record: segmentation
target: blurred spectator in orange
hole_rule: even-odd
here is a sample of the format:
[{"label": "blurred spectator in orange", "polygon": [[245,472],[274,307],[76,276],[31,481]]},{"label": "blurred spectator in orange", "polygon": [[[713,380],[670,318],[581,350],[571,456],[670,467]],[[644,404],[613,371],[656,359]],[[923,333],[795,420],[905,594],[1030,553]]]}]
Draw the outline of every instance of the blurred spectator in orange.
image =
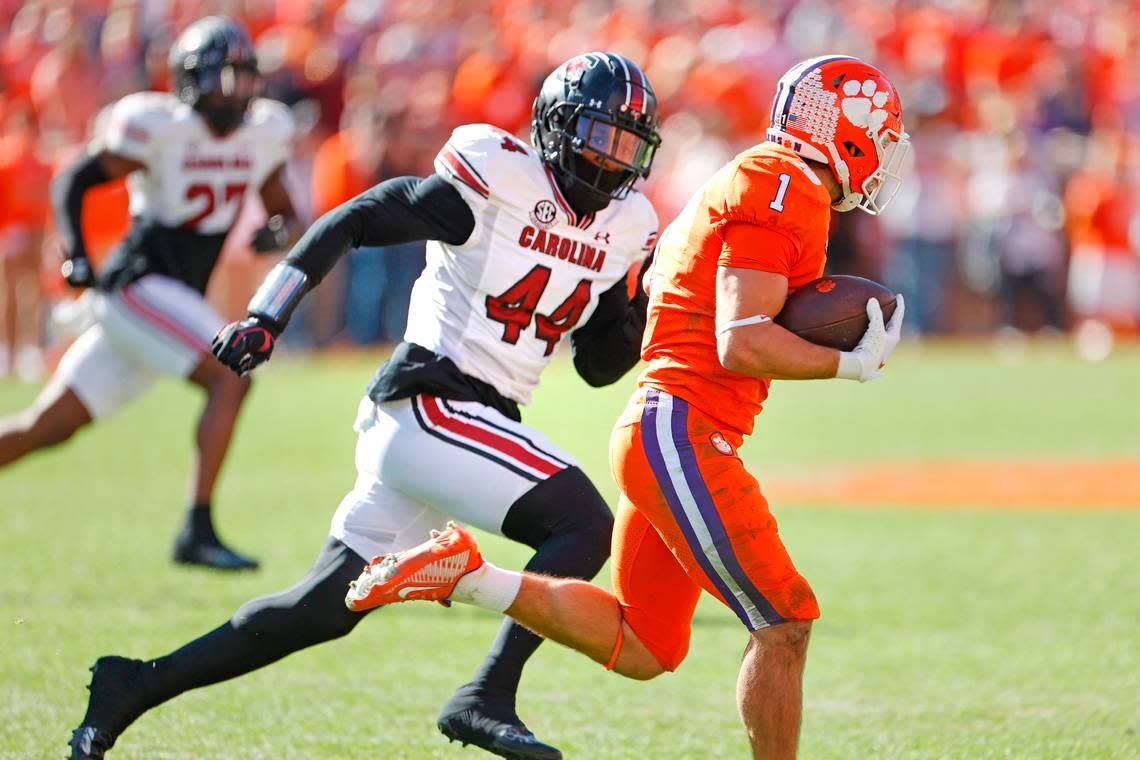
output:
[{"label": "blurred spectator in orange", "polygon": [[31,110],[25,101],[0,102],[3,130],[0,134],[0,377],[12,370],[24,381],[38,381],[43,369],[39,353],[42,304],[39,276],[43,236],[49,213],[49,189],[51,170],[41,154]]},{"label": "blurred spectator in orange", "polygon": [[1140,237],[1137,232],[1140,221],[1140,159],[1135,140],[1119,132],[1105,130],[1094,134],[1086,168],[1077,174],[1069,184],[1065,198],[1072,251],[1068,281],[1069,303],[1076,318],[1099,320],[1120,331],[1135,332],[1140,323]]},{"label": "blurred spectator in orange", "polygon": [[51,146],[58,147],[77,144],[85,140],[92,120],[101,106],[110,101],[102,86],[100,61],[89,49],[81,28],[70,8],[65,5],[56,5],[48,13],[44,22],[44,37],[52,49],[36,64],[31,81],[31,97],[39,127]]},{"label": "blurred spectator in orange", "polygon": [[[269,96],[313,110],[318,126],[293,163],[301,176],[312,160],[319,174],[310,182],[322,208],[378,178],[431,171],[431,159],[451,128],[465,122],[490,122],[526,138],[533,92],[550,66],[587,50],[613,49],[642,62],[658,90],[663,118],[663,147],[645,191],[667,224],[696,186],[734,153],[763,139],[774,80],[796,59],[837,51],[872,58],[900,84],[918,162],[901,198],[876,228],[848,214],[837,221],[831,252],[832,267],[881,277],[914,298],[910,326],[921,330],[980,331],[1039,312],[1049,324],[1059,321],[1057,298],[1047,299],[1044,283],[1064,276],[1072,243],[1069,299],[1078,315],[1102,316],[1121,329],[1140,322],[1140,287],[1134,287],[1123,232],[1136,182],[1135,157],[1107,170],[1094,132],[1136,140],[1140,122],[1140,0],[1081,0],[1075,3],[986,0],[931,4],[861,0],[740,0],[169,0],[155,4],[125,0],[0,0],[0,93],[32,98],[40,141],[54,157],[84,144],[87,124],[101,105],[132,89],[165,89],[170,35],[204,14],[222,12],[238,17],[253,31]],[[341,300],[330,286],[330,301],[312,315],[315,335],[325,341],[340,333],[345,302],[353,311],[350,335],[362,339],[394,320],[362,308],[368,297],[350,288]],[[372,253],[351,260],[371,289],[383,280],[386,294],[400,292],[409,272],[384,280],[391,258]],[[370,129],[346,129],[369,109],[377,114]],[[1018,197],[1032,181],[1048,188],[1034,200]],[[1064,231],[1056,229],[1056,196],[1065,197]],[[1020,164],[1016,144],[1033,146],[1030,165]],[[257,267],[235,267],[227,276],[244,279]],[[321,150],[320,142],[334,131],[341,134]],[[250,283],[229,283],[235,295]]]}]

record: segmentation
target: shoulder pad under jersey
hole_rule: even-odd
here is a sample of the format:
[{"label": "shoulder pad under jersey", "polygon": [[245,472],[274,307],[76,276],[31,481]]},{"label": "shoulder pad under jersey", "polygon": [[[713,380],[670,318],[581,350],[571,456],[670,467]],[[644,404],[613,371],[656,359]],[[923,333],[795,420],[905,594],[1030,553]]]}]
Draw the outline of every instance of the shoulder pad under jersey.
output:
[{"label": "shoulder pad under jersey", "polygon": [[806,163],[798,157],[779,150],[765,150],[763,145],[740,154],[729,166],[734,168],[724,187],[724,219],[742,221],[777,230],[798,240],[807,229],[819,224],[820,214],[829,215],[830,199],[821,181]]},{"label": "shoulder pad under jersey", "polygon": [[295,131],[295,122],[291,111],[285,104],[278,101],[266,98],[256,98],[250,105],[246,125],[271,139],[285,141],[291,140]]},{"label": "shoulder pad under jersey", "polygon": [[434,160],[435,170],[466,197],[473,195],[486,200],[493,198],[501,202],[510,200],[516,196],[530,198],[535,194],[530,185],[543,177],[543,165],[530,145],[502,129],[486,124],[472,124],[457,127]]},{"label": "shoulder pad under jersey", "polygon": [[295,130],[295,122],[291,111],[286,105],[278,101],[265,98],[257,98],[251,103],[244,127],[254,135],[256,147],[266,155],[266,167],[272,169],[286,162],[290,156]]},{"label": "shoulder pad under jersey", "polygon": [[176,111],[184,105],[172,94],[157,92],[141,92],[125,96],[109,108],[101,132],[97,138],[98,147],[144,163],[151,159],[164,131],[176,119]]}]

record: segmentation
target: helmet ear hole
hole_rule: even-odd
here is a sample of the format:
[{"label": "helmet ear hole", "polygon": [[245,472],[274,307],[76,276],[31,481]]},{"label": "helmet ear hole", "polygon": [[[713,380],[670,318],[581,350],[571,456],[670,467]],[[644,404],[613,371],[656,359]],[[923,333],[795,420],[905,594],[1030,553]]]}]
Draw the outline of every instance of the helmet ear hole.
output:
[{"label": "helmet ear hole", "polygon": [[860,147],[851,141],[844,141],[843,146],[850,156],[857,158],[864,157],[864,152]]}]

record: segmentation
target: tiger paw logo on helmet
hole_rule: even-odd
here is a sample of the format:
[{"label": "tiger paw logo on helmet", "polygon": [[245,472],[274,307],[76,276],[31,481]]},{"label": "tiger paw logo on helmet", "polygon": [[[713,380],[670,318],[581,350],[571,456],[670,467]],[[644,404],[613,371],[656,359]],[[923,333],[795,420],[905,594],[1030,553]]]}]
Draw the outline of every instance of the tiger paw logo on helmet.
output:
[{"label": "tiger paw logo on helmet", "polygon": [[836,285],[835,281],[831,279],[824,279],[816,283],[814,287],[819,293],[827,293],[835,289]]},{"label": "tiger paw logo on helmet", "polygon": [[890,114],[883,108],[891,94],[879,88],[875,80],[869,79],[862,82],[853,79],[843,82],[842,91],[845,97],[839,103],[844,116],[853,124],[877,132],[881,129]]}]

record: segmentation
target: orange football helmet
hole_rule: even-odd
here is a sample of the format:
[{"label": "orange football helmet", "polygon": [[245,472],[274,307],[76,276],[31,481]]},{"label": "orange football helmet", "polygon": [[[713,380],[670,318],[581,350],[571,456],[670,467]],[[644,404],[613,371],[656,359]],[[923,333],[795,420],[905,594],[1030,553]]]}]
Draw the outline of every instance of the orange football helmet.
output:
[{"label": "orange football helmet", "polygon": [[842,189],[843,198],[831,206],[839,212],[859,208],[875,216],[886,207],[901,185],[901,168],[910,143],[902,123],[902,108],[897,92],[879,69],[859,59],[849,56],[831,55],[805,60],[790,69],[778,82],[767,139],[785,146],[804,158],[829,165]]}]

